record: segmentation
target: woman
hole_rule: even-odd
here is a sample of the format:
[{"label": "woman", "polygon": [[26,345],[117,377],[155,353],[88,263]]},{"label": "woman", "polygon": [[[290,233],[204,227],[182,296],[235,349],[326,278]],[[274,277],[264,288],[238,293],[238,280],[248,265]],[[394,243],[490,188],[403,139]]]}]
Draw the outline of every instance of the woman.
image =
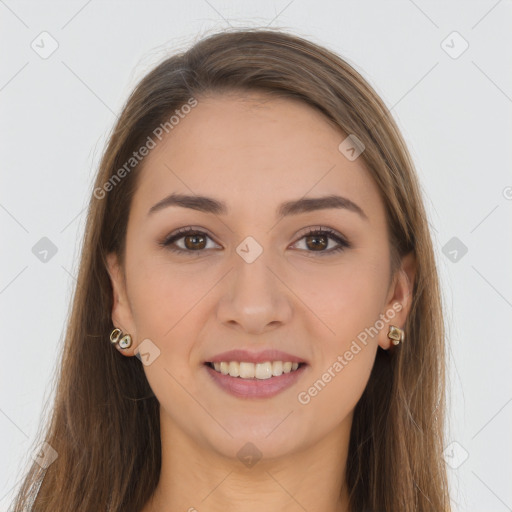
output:
[{"label": "woman", "polygon": [[51,420],[44,435],[45,445],[19,491],[14,510],[21,511],[31,503],[38,512],[84,511],[153,512],[188,510],[284,510],[437,512],[450,509],[446,472],[442,456],[445,397],[444,331],[439,287],[430,234],[415,171],[402,137],[381,99],[354,69],[330,51],[298,37],[271,30],[252,29],[223,32],[201,40],[185,53],[168,58],[141,80],[125,106],[104,153],[90,203],[79,275]]}]

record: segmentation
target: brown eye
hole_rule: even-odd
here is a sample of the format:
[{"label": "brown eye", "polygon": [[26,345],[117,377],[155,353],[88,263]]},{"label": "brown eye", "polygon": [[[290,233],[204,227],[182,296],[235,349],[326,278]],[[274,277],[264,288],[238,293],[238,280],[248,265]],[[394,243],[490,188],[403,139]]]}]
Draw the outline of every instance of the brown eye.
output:
[{"label": "brown eye", "polygon": [[197,250],[204,249],[206,244],[206,237],[201,234],[192,234],[194,235],[189,235],[182,237],[185,247],[190,250]]},{"label": "brown eye", "polygon": [[166,239],[158,243],[162,246],[174,252],[191,254],[196,253],[199,255],[207,249],[214,248],[207,246],[208,240],[212,240],[208,234],[200,230],[191,228],[183,228],[168,236]]},{"label": "brown eye", "polygon": [[306,239],[306,246],[314,251],[323,249],[328,246],[328,239],[329,237],[325,235],[312,235],[305,237]]},{"label": "brown eye", "polygon": [[[304,240],[306,248],[305,251],[310,253],[312,252],[322,256],[335,253],[351,247],[351,244],[335,231],[329,228],[325,228],[320,226],[315,229],[309,229],[296,244]],[[334,247],[328,248],[330,240],[335,243]]]}]

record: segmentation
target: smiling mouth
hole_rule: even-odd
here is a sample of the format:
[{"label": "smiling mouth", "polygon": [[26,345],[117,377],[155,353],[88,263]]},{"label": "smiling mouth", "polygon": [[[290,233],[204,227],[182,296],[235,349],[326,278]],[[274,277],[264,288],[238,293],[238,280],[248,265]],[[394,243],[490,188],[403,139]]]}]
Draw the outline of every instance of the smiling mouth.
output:
[{"label": "smiling mouth", "polygon": [[250,380],[263,380],[280,376],[287,373],[292,373],[307,364],[303,363],[280,361],[269,361],[261,363],[241,362],[233,361],[225,362],[206,362],[205,364],[219,373],[233,377]]}]

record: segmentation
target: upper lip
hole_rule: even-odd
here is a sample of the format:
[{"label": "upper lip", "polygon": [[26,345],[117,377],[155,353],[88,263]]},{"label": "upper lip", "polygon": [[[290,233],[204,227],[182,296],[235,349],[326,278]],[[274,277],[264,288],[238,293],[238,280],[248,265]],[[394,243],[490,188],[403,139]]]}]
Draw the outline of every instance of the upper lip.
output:
[{"label": "upper lip", "polygon": [[297,356],[275,349],[269,349],[257,352],[251,352],[246,350],[237,349],[217,354],[205,362],[217,363],[234,361],[243,362],[261,363],[269,361],[276,361],[306,363],[303,359]]}]

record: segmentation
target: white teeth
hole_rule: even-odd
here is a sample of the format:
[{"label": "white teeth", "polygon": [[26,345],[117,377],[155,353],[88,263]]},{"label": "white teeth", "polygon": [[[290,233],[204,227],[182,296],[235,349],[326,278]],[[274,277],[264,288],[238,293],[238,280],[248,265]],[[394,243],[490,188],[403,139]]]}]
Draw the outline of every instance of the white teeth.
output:
[{"label": "white teeth", "polygon": [[273,367],[272,375],[275,376],[280,376],[283,372],[283,365],[282,361],[275,361],[277,362],[273,362],[272,368]]},{"label": "white teeth", "polygon": [[277,377],[285,373],[289,373],[298,369],[300,363],[294,362],[287,362],[279,361],[259,363],[243,362],[229,361],[231,362],[217,362],[213,363],[214,369],[224,375],[229,375],[232,377],[238,377],[248,379],[256,378],[262,380],[270,378],[273,376]]},{"label": "white teeth", "polygon": [[240,376],[240,368],[239,364],[236,363],[238,362],[230,362],[229,365],[229,372],[230,376],[236,377]]},{"label": "white teeth", "polygon": [[[239,376],[242,378],[254,378],[255,376],[255,365],[252,363],[246,362],[242,362],[240,363],[239,364]],[[238,363],[234,362],[232,363],[236,364]]]},{"label": "white teeth", "polygon": [[267,379],[272,377],[273,367],[272,363],[268,362],[266,363],[257,363],[255,366],[255,377],[258,379]]}]

